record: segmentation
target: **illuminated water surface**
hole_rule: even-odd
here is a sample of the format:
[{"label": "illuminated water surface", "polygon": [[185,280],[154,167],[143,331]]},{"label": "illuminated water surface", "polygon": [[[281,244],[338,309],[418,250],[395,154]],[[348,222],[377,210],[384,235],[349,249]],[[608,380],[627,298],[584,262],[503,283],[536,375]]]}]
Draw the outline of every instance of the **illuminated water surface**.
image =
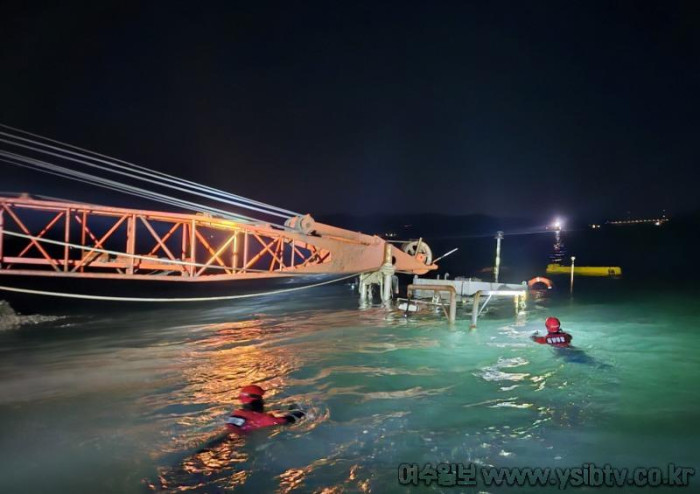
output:
[{"label": "illuminated water surface", "polygon": [[[320,289],[299,296],[261,299],[222,307],[134,310],[77,317],[0,332],[0,480],[3,492],[31,493],[134,492],[397,492],[397,465],[402,462],[475,462],[486,465],[541,466],[576,466],[586,462],[624,466],[662,466],[669,462],[697,467],[699,434],[700,316],[693,294],[626,290],[623,281],[603,280],[571,301],[564,297],[532,306],[517,319],[507,309],[484,319],[473,332],[464,318],[451,331],[440,317],[406,318],[378,307],[358,311],[356,298],[346,286]],[[233,408],[238,387],[253,382],[266,386],[271,408],[297,402],[309,409],[309,419],[295,426],[257,432],[245,438],[230,438],[201,451],[201,446],[219,434],[226,414]],[[552,313],[559,316],[583,353],[571,355],[529,342],[528,336]]]}]

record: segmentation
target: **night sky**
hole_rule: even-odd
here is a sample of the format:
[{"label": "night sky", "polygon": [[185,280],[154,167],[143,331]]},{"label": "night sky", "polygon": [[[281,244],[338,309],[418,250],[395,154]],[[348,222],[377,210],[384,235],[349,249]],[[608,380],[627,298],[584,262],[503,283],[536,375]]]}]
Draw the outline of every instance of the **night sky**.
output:
[{"label": "night sky", "polygon": [[[5,3],[0,18],[0,122],[301,212],[366,214],[433,212],[511,216],[555,215],[620,217],[625,214],[680,213],[698,209],[698,143],[700,124],[700,13],[697,2],[590,1],[436,2],[290,2],[281,4],[230,1],[217,4],[206,2],[98,2],[70,5],[65,1],[42,7],[25,2]],[[0,190],[26,191],[127,206],[132,200],[1,165]]]}]

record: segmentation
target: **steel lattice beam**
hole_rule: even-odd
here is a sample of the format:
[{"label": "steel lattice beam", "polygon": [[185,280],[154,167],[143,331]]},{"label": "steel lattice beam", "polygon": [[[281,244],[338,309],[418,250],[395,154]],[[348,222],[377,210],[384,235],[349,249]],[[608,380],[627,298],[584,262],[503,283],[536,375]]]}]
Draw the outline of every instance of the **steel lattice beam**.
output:
[{"label": "steel lattice beam", "polygon": [[[309,217],[299,217],[290,222],[290,229],[283,230],[263,223],[251,225],[208,216],[107,207],[88,204],[38,200],[27,197],[14,198],[0,197],[0,274],[129,279],[156,279],[174,281],[225,280],[278,277],[299,274],[340,274],[375,270],[381,267],[385,243],[382,239],[316,223]],[[392,246],[396,271],[422,274],[434,268]]]}]

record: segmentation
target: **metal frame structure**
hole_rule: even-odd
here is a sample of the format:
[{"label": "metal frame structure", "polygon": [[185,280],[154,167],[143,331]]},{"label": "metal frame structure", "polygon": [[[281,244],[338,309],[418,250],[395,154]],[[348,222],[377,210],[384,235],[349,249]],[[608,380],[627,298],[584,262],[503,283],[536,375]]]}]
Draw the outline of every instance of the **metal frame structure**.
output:
[{"label": "metal frame structure", "polygon": [[[450,285],[445,285],[425,284],[419,285],[413,284],[409,284],[407,288],[407,303],[409,303],[414,293],[419,290],[432,291],[434,295],[433,298],[437,296],[439,303],[450,323],[454,323],[456,320],[456,305],[457,293],[454,287]],[[442,298],[439,294],[446,291],[449,295],[449,312],[447,311],[442,303]]]},{"label": "metal frame structure", "polygon": [[246,224],[200,214],[185,214],[100,206],[89,204],[41,200],[23,196],[19,197],[0,197],[0,275],[12,275],[180,281],[186,282],[265,278],[306,274],[341,274],[379,270],[385,258],[385,248],[390,250],[395,271],[416,274],[423,274],[437,266],[426,265],[423,257],[409,255],[379,238],[333,227],[316,222],[309,216],[291,218],[284,230],[264,223]]}]

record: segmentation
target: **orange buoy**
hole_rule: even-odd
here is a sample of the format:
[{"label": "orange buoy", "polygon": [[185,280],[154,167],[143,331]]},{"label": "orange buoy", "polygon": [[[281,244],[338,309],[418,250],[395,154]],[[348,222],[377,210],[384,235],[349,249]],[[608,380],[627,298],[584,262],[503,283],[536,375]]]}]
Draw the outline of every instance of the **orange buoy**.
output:
[{"label": "orange buoy", "polygon": [[534,289],[535,285],[540,284],[544,284],[547,288],[548,289],[552,289],[554,284],[553,283],[550,279],[543,277],[539,277],[539,276],[529,280],[527,283],[529,289]]}]

